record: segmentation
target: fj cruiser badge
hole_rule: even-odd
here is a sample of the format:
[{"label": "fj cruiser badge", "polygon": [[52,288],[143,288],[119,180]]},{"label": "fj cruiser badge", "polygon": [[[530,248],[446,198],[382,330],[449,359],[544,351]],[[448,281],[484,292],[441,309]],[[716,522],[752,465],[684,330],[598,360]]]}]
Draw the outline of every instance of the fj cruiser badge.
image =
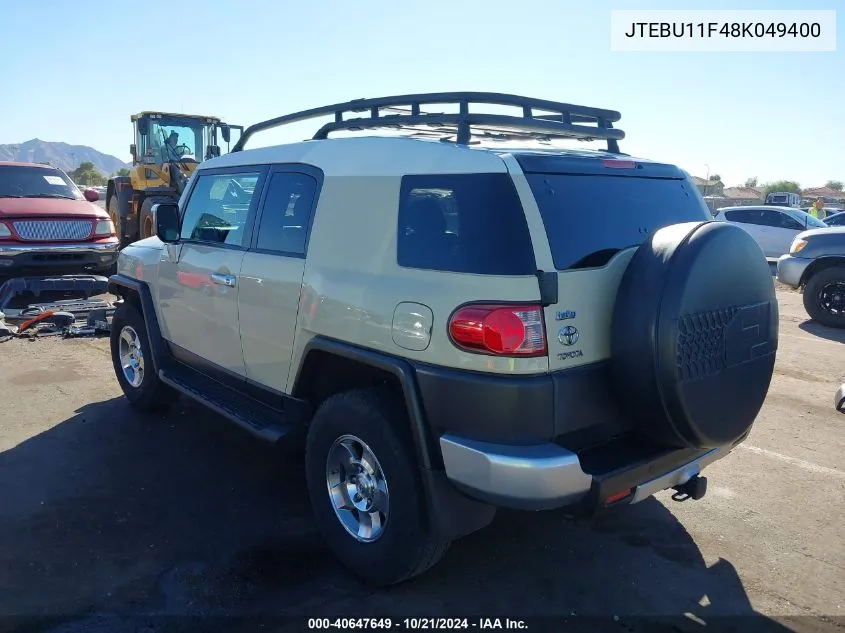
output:
[{"label": "fj cruiser badge", "polygon": [[558,335],[558,340],[560,344],[567,346],[573,346],[579,339],[579,334],[577,328],[571,326],[566,326],[560,329]]},{"label": "fj cruiser badge", "polygon": [[560,311],[556,312],[556,319],[557,321],[572,319],[576,317],[576,311],[566,310],[564,311]]}]

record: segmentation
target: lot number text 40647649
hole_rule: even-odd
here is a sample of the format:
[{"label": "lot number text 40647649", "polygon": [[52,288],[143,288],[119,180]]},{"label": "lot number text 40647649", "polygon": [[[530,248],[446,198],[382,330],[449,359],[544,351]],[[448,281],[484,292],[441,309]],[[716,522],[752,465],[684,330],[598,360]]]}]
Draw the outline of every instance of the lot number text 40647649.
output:
[{"label": "lot number text 40647649", "polygon": [[434,630],[524,630],[529,627],[523,620],[506,618],[404,618],[400,619],[382,618],[308,618],[307,625],[308,630],[376,630],[380,629],[399,631]]}]

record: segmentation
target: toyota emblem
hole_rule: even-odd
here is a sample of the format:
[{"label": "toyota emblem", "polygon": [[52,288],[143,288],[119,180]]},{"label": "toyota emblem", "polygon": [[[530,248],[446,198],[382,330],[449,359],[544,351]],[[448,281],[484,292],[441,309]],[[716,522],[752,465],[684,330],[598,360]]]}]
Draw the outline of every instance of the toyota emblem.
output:
[{"label": "toyota emblem", "polygon": [[558,338],[559,343],[565,346],[573,346],[579,339],[579,334],[576,327],[570,325],[559,329]]}]

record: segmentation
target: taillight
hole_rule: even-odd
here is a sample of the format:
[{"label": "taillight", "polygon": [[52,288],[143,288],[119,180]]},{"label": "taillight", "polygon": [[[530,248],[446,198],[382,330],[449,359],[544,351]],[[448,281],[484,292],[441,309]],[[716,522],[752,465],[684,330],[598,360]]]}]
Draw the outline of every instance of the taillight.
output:
[{"label": "taillight", "polygon": [[604,167],[622,169],[632,169],[636,168],[636,162],[634,161],[613,159],[607,159],[602,162]]},{"label": "taillight", "polygon": [[449,322],[449,332],[454,343],[459,347],[468,351],[514,356],[533,356],[544,355],[547,349],[542,307],[538,305],[499,305],[486,304],[465,306],[455,311]]}]

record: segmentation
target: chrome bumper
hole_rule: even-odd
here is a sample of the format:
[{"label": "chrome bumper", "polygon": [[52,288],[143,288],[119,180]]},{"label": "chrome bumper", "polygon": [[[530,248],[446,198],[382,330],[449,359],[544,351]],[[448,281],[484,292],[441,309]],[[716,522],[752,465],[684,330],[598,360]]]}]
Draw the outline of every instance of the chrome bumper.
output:
[{"label": "chrome bumper", "polygon": [[[586,497],[593,483],[593,477],[583,471],[577,455],[554,444],[527,446],[508,446],[476,441],[444,434],[439,440],[446,474],[450,481],[469,495],[498,506],[529,510],[543,510],[575,504]],[[713,449],[697,458],[657,477],[639,484],[634,489],[631,503],[639,502],[660,491],[685,483],[711,463],[729,453],[729,447]]]},{"label": "chrome bumper", "polygon": [[799,286],[804,272],[809,265],[814,260],[806,258],[795,257],[786,253],[777,260],[777,277],[778,281],[794,288]]},{"label": "chrome bumper", "polygon": [[116,254],[119,250],[119,243],[116,239],[114,242],[102,243],[49,243],[27,244],[4,244],[0,245],[0,257],[11,257],[23,254],[62,254],[66,253],[81,254]]}]

